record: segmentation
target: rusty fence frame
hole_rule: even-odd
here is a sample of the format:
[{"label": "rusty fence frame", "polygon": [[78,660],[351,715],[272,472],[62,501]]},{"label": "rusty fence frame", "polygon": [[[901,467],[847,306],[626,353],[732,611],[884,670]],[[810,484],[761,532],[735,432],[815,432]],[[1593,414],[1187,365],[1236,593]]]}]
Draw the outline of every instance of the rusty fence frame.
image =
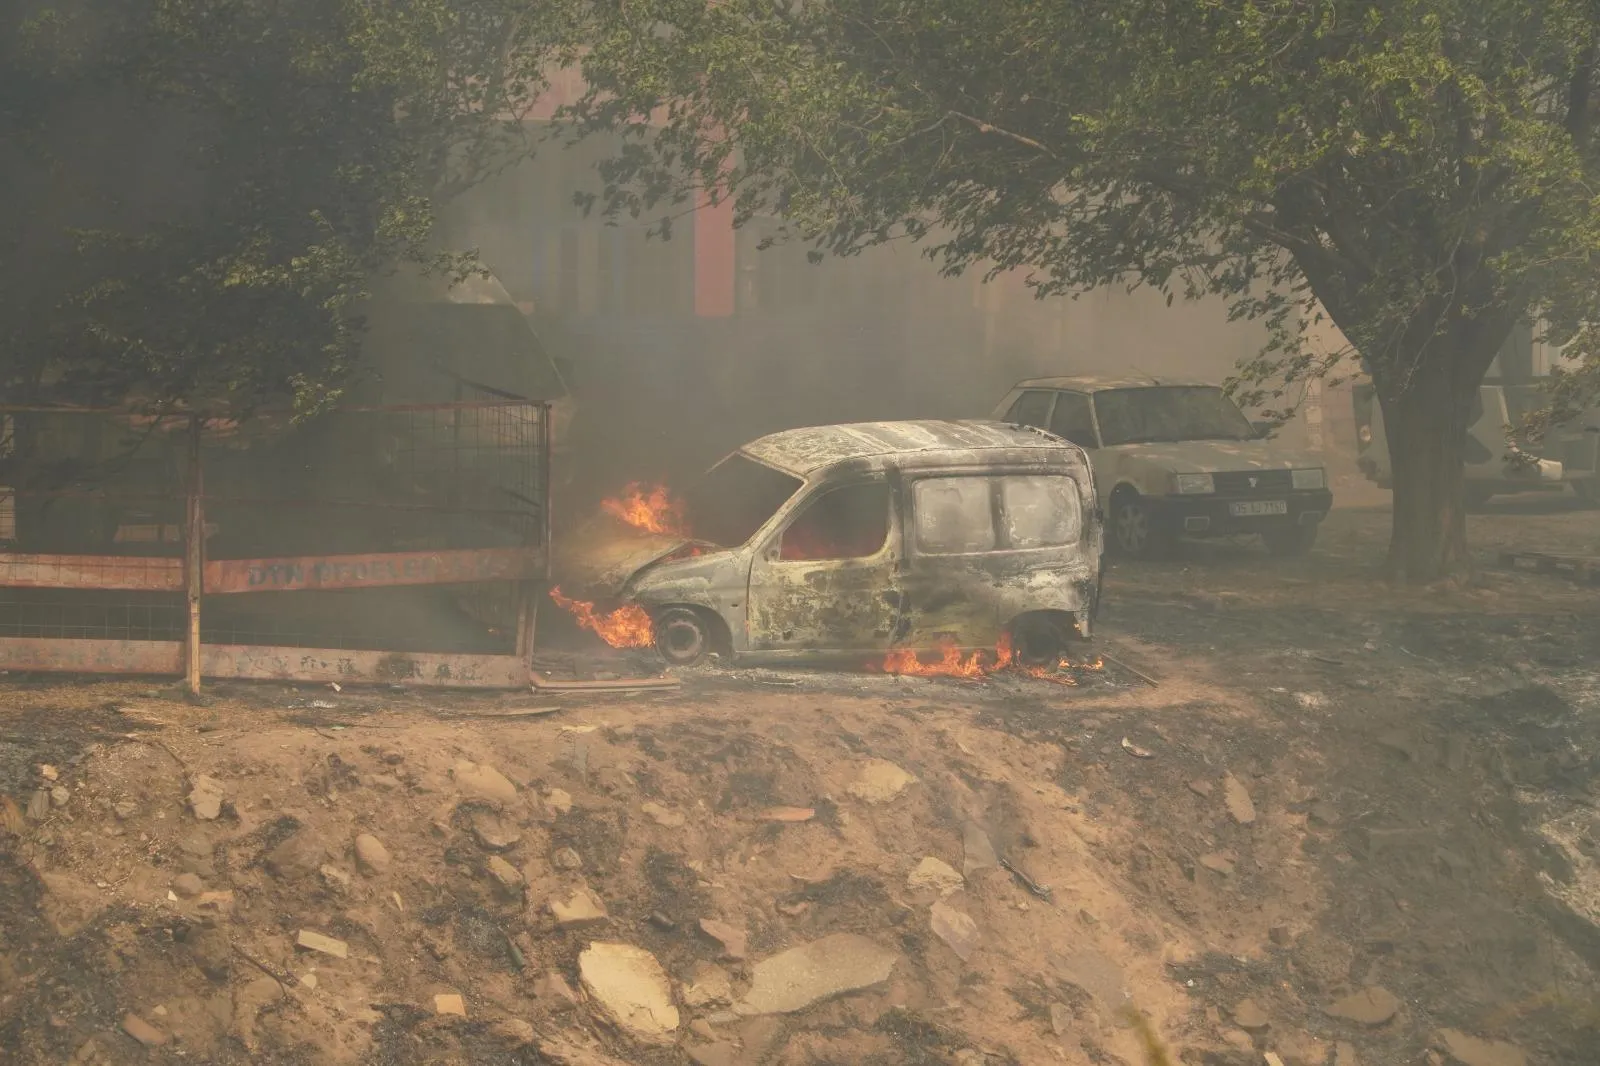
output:
[{"label": "rusty fence frame", "polygon": [[[188,609],[184,640],[0,636],[0,671],[181,676],[189,692],[199,694],[203,679],[266,680],[488,689],[530,686],[539,589],[551,578],[551,405],[520,400],[339,407],[332,414],[415,413],[519,407],[538,410],[539,543],[517,547],[340,554],[270,558],[208,560],[205,556],[204,415],[188,414],[183,554],[181,558],[0,552],[0,588],[182,593]],[[516,582],[517,620],[512,654],[425,653],[202,642],[200,617],[206,596],[499,582]],[[68,406],[5,406],[0,413],[128,415],[134,412]]]}]

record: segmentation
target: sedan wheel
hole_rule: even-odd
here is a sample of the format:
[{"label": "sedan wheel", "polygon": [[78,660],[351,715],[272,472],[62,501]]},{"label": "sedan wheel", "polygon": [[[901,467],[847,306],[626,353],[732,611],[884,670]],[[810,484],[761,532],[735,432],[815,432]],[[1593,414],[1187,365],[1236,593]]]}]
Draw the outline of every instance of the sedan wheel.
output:
[{"label": "sedan wheel", "polygon": [[1137,495],[1127,494],[1118,498],[1113,504],[1112,530],[1113,542],[1118,554],[1135,559],[1151,558],[1160,553],[1166,546],[1168,538],[1157,528],[1147,505]]}]

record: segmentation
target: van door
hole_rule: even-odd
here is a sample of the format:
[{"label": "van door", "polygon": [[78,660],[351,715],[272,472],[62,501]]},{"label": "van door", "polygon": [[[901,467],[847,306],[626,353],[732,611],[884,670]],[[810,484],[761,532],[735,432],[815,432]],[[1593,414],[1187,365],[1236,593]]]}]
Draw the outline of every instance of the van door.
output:
[{"label": "van door", "polygon": [[895,646],[920,651],[951,645],[965,649],[992,648],[998,639],[1001,623],[992,567],[999,542],[995,481],[989,472],[942,472],[919,475],[906,480],[905,535],[901,606]]},{"label": "van door", "polygon": [[750,652],[886,652],[891,644],[898,611],[897,581],[899,524],[891,506],[891,492],[887,478],[881,475],[843,484],[821,486],[799,502],[779,531],[757,551],[751,570],[747,614]]}]

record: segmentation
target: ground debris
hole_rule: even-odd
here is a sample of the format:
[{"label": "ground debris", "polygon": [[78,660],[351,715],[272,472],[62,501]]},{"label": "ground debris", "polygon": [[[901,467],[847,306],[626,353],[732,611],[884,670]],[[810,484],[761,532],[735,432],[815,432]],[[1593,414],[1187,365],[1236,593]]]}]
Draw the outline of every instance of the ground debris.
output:
[{"label": "ground debris", "polygon": [[671,986],[665,972],[651,953],[629,944],[598,942],[590,945],[579,956],[579,968],[584,988],[604,1014],[630,1035],[644,1043],[663,1044],[671,1042],[680,1024],[679,1012],[673,1004]]},{"label": "ground debris", "polygon": [[901,956],[865,937],[853,934],[835,934],[761,961],[752,968],[752,987],[733,1009],[742,1016],[796,1013],[822,1001],[886,982]]}]

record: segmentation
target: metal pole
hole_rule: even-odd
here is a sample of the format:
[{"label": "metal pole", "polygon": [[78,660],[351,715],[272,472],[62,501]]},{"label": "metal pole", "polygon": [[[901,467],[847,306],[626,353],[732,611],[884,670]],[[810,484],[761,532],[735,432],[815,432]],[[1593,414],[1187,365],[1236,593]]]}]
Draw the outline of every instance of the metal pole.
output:
[{"label": "metal pole", "polygon": [[201,449],[201,419],[191,416],[190,425],[186,506],[185,564],[185,588],[188,612],[188,620],[185,661],[186,665],[186,688],[191,695],[198,695],[201,687],[201,603],[203,586],[204,538],[204,521]]}]

